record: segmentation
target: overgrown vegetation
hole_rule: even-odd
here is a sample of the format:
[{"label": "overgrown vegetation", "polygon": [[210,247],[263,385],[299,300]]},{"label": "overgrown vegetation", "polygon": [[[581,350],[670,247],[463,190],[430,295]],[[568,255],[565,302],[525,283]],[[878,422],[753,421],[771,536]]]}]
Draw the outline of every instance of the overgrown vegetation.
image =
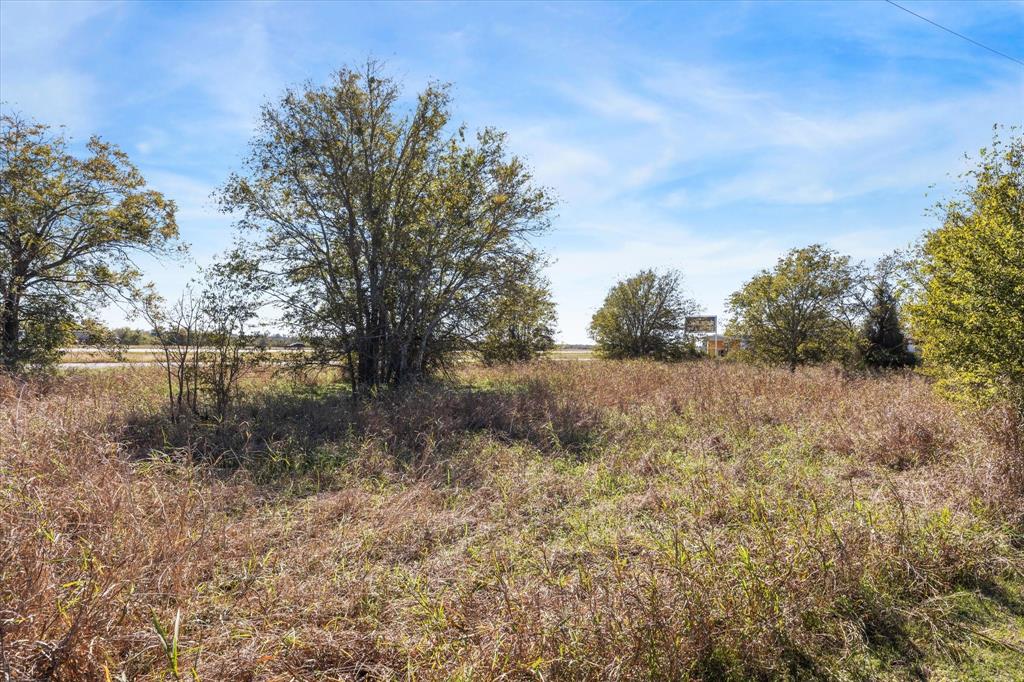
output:
[{"label": "overgrown vegetation", "polygon": [[236,261],[216,262],[205,271],[205,286],[199,290],[192,282],[177,300],[169,303],[153,291],[148,291],[135,306],[137,314],[147,322],[158,345],[155,355],[165,374],[169,416],[173,423],[205,413],[223,421],[237,397],[240,379],[269,358],[260,342],[264,338],[258,333],[257,316],[264,299],[257,282],[243,264]]},{"label": "overgrown vegetation", "polygon": [[910,307],[912,328],[922,345],[925,371],[939,379],[940,385],[955,395],[988,405],[994,399],[1010,399],[1024,419],[1024,138],[1014,129],[1008,143],[1001,140],[997,129],[992,146],[982,150],[975,167],[965,175],[961,196],[937,208],[942,225],[924,237],[917,265],[919,294]]},{"label": "overgrown vegetation", "polygon": [[[93,138],[84,159],[70,155],[64,136],[4,114],[0,150],[0,669],[3,679],[75,680],[428,679],[1024,679],[1024,224],[1021,137],[985,151],[961,198],[941,207],[943,225],[926,236],[914,267],[910,314],[928,373],[971,406],[943,402],[917,374],[901,321],[903,286],[894,257],[882,258],[874,271],[818,244],[792,250],[730,297],[729,345],[759,366],[699,361],[684,321],[701,307],[683,293],[681,273],[645,270],[614,285],[589,325],[599,355],[624,362],[529,362],[554,346],[555,307],[533,238],[547,230],[554,201],[491,128],[467,143],[464,129],[451,127],[449,87],[431,84],[405,113],[400,89],[372,60],[360,71],[342,69],[326,87],[304,86],[267,105],[244,167],[218,193],[245,236],[228,258],[204,272],[205,282],[172,303],[140,288],[133,253],[168,255],[177,245],[173,203],[151,189],[119,149]],[[74,326],[96,346],[147,339],[161,366],[100,374],[27,376],[29,368],[52,370]],[[254,325],[268,298],[279,307],[286,330],[305,342],[270,368]],[[130,299],[151,332],[109,331],[86,319],[86,307],[114,294]]]},{"label": "overgrown vegetation", "polygon": [[355,407],[335,375],[306,380],[266,374],[249,379],[245,398],[224,422],[171,424],[165,416],[159,370],[151,367],[0,384],[0,666],[16,679],[485,679],[501,677],[557,679],[1018,679],[1024,639],[1022,499],[1005,474],[1023,458],[1020,426],[996,413],[961,412],[911,374],[849,377],[826,368],[768,369],[706,361],[681,364],[595,361],[540,363],[509,368],[463,367],[454,385],[428,384],[391,391]]}]

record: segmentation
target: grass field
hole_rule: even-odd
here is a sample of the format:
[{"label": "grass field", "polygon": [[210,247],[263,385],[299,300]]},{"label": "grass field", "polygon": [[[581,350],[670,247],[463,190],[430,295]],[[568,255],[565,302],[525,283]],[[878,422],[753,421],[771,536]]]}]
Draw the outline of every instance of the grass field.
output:
[{"label": "grass field", "polygon": [[1001,412],[966,413],[935,396],[923,379],[905,374],[863,379],[820,367],[790,372],[714,362],[667,365],[593,360],[490,369],[466,365],[451,382],[395,392],[355,407],[331,377],[300,380],[270,374],[253,378],[235,416],[224,423],[170,424],[163,418],[160,374],[152,366],[78,374],[24,384],[0,377],[0,678],[72,680],[683,679],[1024,680],[1024,457],[1020,427]]},{"label": "grass field", "polygon": [[[102,349],[86,347],[79,347],[67,349],[62,355],[61,361],[64,365],[81,364],[115,363],[120,364],[153,363],[162,361],[164,356],[160,348],[138,346],[125,349],[118,353]],[[581,360],[593,358],[593,352],[590,348],[555,348],[546,354],[547,358],[557,360]],[[282,348],[272,348],[270,359],[275,360],[293,359],[299,352]]]},{"label": "grass field", "polygon": [[59,362],[66,364],[121,363],[126,364],[158,362],[164,358],[163,354],[158,348],[142,347],[134,347],[126,349],[118,353],[102,349],[81,347],[69,349],[62,354]]},{"label": "grass field", "polygon": [[[63,365],[82,364],[125,364],[154,363],[164,361],[165,355],[160,347],[152,346],[132,346],[117,351],[93,347],[75,347],[67,349],[62,353],[60,361]],[[270,353],[270,359],[279,359],[293,356],[296,352],[281,348],[271,348]]]}]

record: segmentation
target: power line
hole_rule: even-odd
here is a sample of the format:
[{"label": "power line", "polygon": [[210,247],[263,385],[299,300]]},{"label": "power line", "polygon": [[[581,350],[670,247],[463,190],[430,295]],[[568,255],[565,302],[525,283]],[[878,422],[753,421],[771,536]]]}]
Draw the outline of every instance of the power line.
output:
[{"label": "power line", "polygon": [[1024,67],[1024,62],[1016,58],[994,49],[944,26],[941,25],[891,0],[884,1],[894,6],[945,31],[958,37],[975,45],[1014,62]]}]

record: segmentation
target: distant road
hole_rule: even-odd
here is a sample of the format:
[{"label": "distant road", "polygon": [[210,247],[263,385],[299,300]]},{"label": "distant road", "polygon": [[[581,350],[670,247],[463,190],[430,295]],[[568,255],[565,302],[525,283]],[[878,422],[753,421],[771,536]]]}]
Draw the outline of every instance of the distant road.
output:
[{"label": "distant road", "polygon": [[[163,353],[159,347],[129,347],[121,351],[123,359],[118,360],[110,353],[94,347],[72,347],[61,349],[65,356],[57,366],[60,370],[79,370],[108,369],[130,367],[151,367],[162,366]],[[300,351],[282,348],[273,348],[267,350],[274,354],[295,353]]]}]

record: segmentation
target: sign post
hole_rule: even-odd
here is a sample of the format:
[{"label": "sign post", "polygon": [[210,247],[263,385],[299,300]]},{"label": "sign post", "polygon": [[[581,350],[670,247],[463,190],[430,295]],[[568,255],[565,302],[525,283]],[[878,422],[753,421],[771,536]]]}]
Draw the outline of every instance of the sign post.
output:
[{"label": "sign post", "polygon": [[[717,320],[717,316],[694,316],[685,318],[684,329],[686,333],[707,334],[711,334],[717,348]],[[709,356],[713,355],[709,342],[707,349]]]}]

